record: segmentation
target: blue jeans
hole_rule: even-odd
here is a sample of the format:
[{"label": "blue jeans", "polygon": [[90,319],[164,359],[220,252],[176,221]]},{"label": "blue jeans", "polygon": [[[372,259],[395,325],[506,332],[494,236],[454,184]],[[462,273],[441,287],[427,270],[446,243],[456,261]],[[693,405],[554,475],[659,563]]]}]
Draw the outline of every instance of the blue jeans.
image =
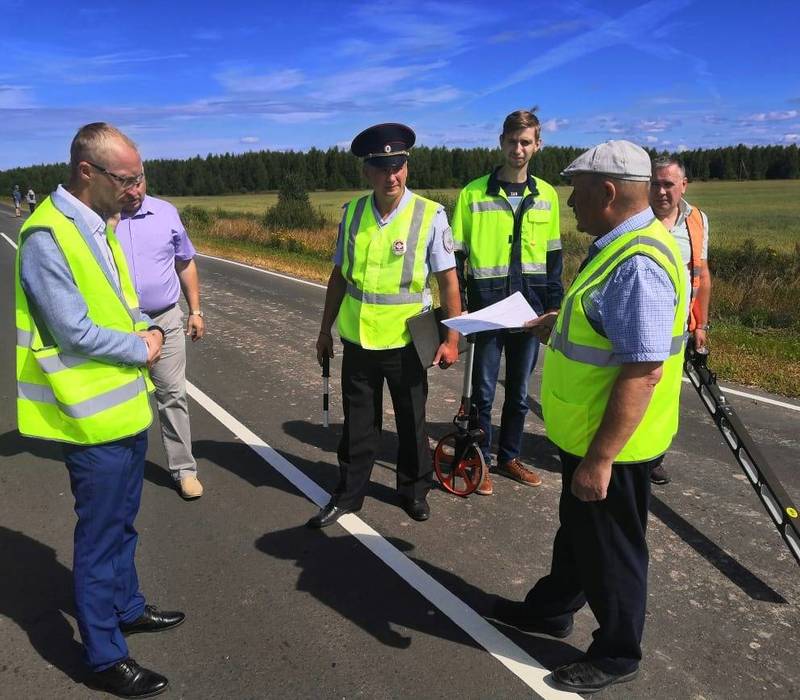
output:
[{"label": "blue jeans", "polygon": [[73,577],[77,621],[84,647],[85,661],[91,670],[100,671],[127,657],[128,648],[119,627],[120,622],[131,622],[142,614],[145,602],[139,587],[134,558],[138,536],[133,524],[139,509],[142,488],[147,438],[145,431],[135,436],[102,445],[85,446],[65,445],[64,452],[78,519],[74,535]]},{"label": "blue jeans", "polygon": [[500,465],[519,456],[525,418],[528,410],[528,383],[538,355],[539,341],[532,335],[525,333],[511,333],[506,331],[476,333],[473,373],[473,403],[477,411],[479,423],[486,435],[482,450],[488,466],[490,462],[490,450],[492,443],[492,431],[491,412],[495,394],[502,351],[506,352],[505,394],[498,443],[497,463]]}]

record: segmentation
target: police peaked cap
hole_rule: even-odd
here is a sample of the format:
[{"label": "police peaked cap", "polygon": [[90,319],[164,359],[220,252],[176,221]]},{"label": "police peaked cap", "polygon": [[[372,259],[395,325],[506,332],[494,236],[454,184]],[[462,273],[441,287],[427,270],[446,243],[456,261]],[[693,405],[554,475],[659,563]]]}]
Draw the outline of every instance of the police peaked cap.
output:
[{"label": "police peaked cap", "polygon": [[416,137],[414,131],[407,126],[399,123],[385,123],[372,126],[359,133],[353,140],[351,146],[351,152],[365,162],[377,167],[397,167],[403,165],[407,160],[410,148],[414,145]]}]

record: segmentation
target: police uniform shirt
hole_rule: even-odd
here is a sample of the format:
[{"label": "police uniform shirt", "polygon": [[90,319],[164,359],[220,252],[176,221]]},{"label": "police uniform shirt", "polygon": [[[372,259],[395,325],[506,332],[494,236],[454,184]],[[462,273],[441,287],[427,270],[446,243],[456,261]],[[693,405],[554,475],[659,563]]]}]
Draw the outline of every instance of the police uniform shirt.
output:
[{"label": "police uniform shirt", "polygon": [[[432,225],[429,231],[426,247],[427,251],[425,277],[431,272],[441,272],[455,267],[454,240],[444,209],[440,207],[435,214]],[[406,188],[397,207],[383,219],[379,213],[375,204],[374,195],[369,197],[375,219],[380,227],[387,226],[413,199],[411,189]],[[344,251],[344,236],[343,236],[345,212],[339,226],[339,231],[336,249],[333,258],[334,265],[341,267],[343,263]]]}]

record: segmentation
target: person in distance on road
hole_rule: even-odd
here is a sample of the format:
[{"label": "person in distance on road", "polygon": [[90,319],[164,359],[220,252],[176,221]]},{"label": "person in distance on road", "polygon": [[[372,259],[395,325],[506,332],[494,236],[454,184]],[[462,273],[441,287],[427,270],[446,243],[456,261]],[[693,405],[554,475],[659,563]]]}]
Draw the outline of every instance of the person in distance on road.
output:
[{"label": "person in distance on road", "polygon": [[[193,342],[202,339],[205,330],[204,317],[200,305],[200,284],[194,257],[196,253],[175,207],[166,201],[146,195],[146,177],[129,193],[116,232],[127,259],[143,311],[158,325],[164,329],[165,337],[160,361],[150,370],[154,384],[162,437],[170,471],[183,499],[195,499],[203,495],[203,487],[197,477],[197,464],[192,452],[191,435],[185,376],[186,366],[186,334]],[[181,290],[187,302],[189,313],[184,332],[183,313],[178,303]]]},{"label": "person in distance on road", "polygon": [[20,190],[19,185],[14,185],[12,191],[12,198],[14,205],[16,218],[21,216],[21,206],[22,196]]},{"label": "person in distance on road", "polygon": [[577,158],[562,174],[572,180],[573,191],[567,203],[574,209],[578,229],[595,239],[558,312],[543,315],[528,324],[541,340],[550,339],[545,351],[541,398],[547,436],[558,447],[562,466],[562,488],[559,507],[560,526],[554,540],[551,572],[537,582],[521,603],[498,597],[489,616],[505,625],[562,638],[571,633],[574,615],[587,601],[599,624],[584,658],[554,670],[553,679],[558,688],[580,693],[594,693],[609,685],[634,679],[639,669],[647,594],[648,551],[645,537],[650,496],[650,471],[655,460],[667,451],[677,430],[689,282],[676,241],[655,217],[648,203],[651,168],[648,153],[628,141],[611,141],[595,147]]},{"label": "person in distance on road", "polygon": [[[397,487],[408,515],[416,521],[428,520],[430,511],[426,496],[432,484],[432,461],[426,431],[427,377],[407,330],[406,320],[432,306],[428,281],[429,272],[436,274],[445,318],[460,315],[461,309],[453,251],[454,241],[442,206],[410,191],[406,186],[409,152],[415,141],[414,132],[406,125],[390,123],[372,126],[355,137],[350,150],[363,160],[363,171],[373,194],[354,199],[345,205],[316,348],[318,362],[333,355],[332,325],[338,315],[338,330],[343,342],[342,381],[344,424],[338,451],[341,478],[329,503],[307,522],[310,527],[327,527],[344,514],[360,509],[367,489],[381,433],[383,384],[387,382],[393,403],[398,434]],[[444,369],[458,360],[458,333],[449,331],[446,341],[440,345],[433,362]]]},{"label": "person in distance on road", "polygon": [[70,152],[70,181],[44,200],[25,222],[20,232],[16,267],[17,399],[18,428],[21,434],[62,443],[77,515],[74,539],[73,575],[76,616],[90,675],[88,685],[127,698],[147,697],[166,690],[168,679],[145,668],[129,657],[125,634],[167,630],[184,622],[184,613],[161,611],[146,603],[139,586],[134,559],[138,537],[134,524],[141,498],[148,428],[153,419],[148,394],[153,388],[147,371],[160,357],[165,332],[142,313],[124,255],[111,225],[144,177],[141,159],[134,143],[116,128],[102,122],[81,127],[72,141]]},{"label": "person in distance on road", "polygon": [[[683,164],[677,159],[664,157],[654,160],[650,193],[650,203],[655,215],[676,239],[680,248],[683,262],[688,267],[692,286],[687,329],[693,338],[696,349],[706,348],[709,329],[709,311],[711,292],[711,276],[707,261],[709,228],[706,214],[686,201],[685,197],[688,181]],[[651,482],[664,486],[671,480],[660,459],[651,471]]]}]

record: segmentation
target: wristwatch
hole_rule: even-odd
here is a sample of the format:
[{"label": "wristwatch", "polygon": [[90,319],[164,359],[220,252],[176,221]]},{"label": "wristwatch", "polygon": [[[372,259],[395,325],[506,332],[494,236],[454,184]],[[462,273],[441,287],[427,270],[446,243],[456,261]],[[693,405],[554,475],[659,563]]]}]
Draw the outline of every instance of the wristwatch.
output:
[{"label": "wristwatch", "polygon": [[203,311],[198,309],[196,310],[191,310],[188,315],[194,315],[198,316],[202,318],[204,317]]},{"label": "wristwatch", "polygon": [[707,323],[705,324],[701,324],[697,326],[697,329],[708,332],[710,329],[710,325],[711,324]]}]

